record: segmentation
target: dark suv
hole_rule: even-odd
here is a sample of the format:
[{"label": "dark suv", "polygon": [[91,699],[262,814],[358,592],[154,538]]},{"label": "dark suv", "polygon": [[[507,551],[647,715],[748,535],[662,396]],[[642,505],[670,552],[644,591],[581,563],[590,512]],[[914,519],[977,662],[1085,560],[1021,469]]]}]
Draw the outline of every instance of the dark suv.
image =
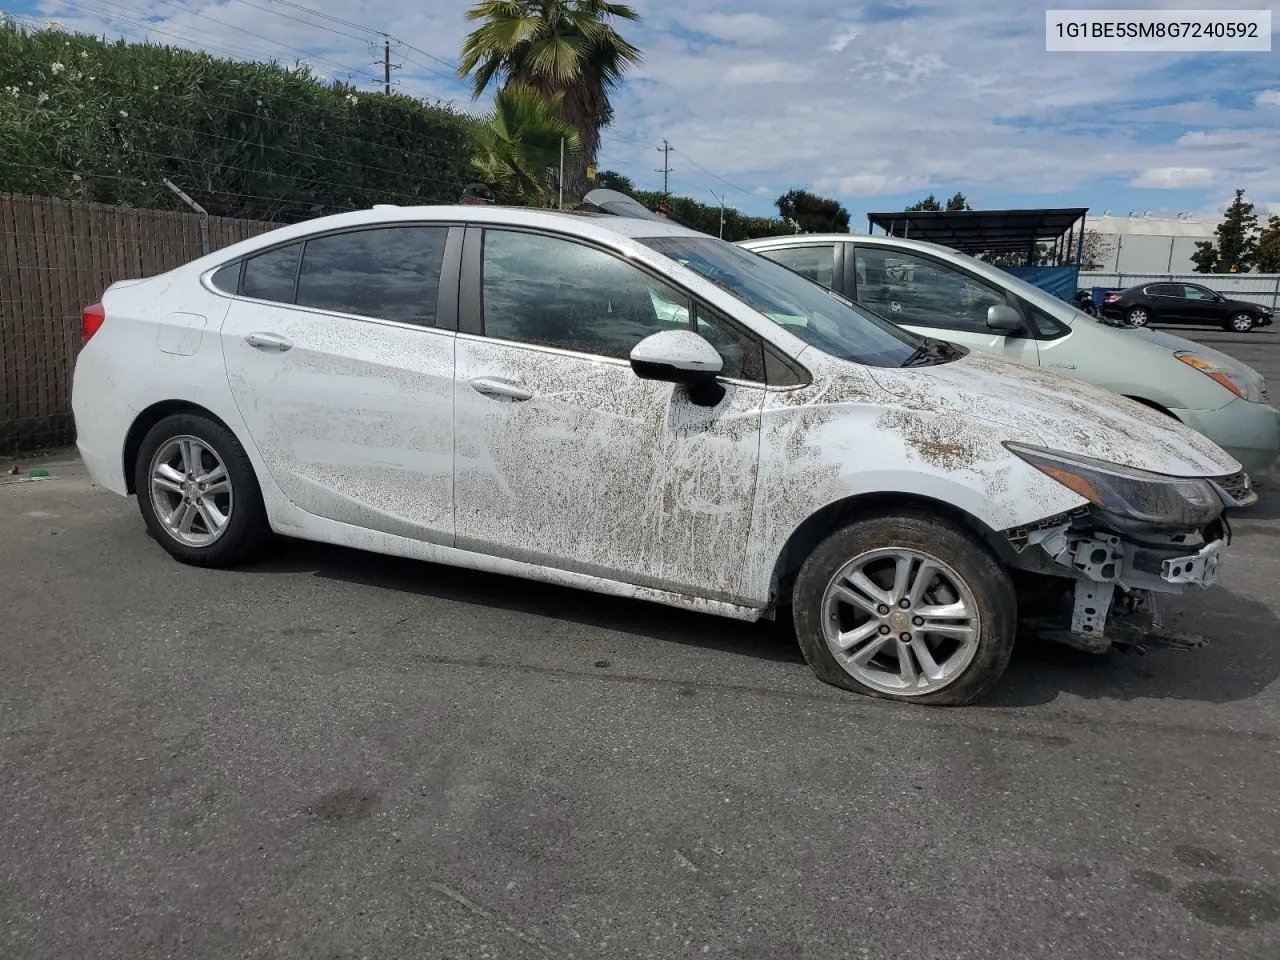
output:
[{"label": "dark suv", "polygon": [[1272,309],[1252,302],[1228,299],[1202,286],[1193,284],[1162,282],[1137,286],[1104,296],[1101,311],[1104,316],[1123,320],[1134,326],[1145,326],[1151,322],[1215,325],[1231,331],[1245,333],[1256,327],[1269,325],[1273,322]]}]

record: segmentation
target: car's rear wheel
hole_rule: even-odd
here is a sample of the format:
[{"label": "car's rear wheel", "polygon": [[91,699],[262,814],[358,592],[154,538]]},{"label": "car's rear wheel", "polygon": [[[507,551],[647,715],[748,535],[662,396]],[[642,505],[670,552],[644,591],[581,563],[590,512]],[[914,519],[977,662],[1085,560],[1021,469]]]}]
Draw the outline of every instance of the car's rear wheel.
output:
[{"label": "car's rear wheel", "polygon": [[1228,328],[1234,332],[1243,333],[1249,332],[1255,325],[1255,318],[1250,314],[1243,311],[1232,316],[1228,323]]},{"label": "car's rear wheel", "polygon": [[1127,312],[1126,316],[1126,320],[1130,325],[1140,327],[1146,326],[1150,321],[1150,316],[1147,310],[1141,307],[1134,307]]},{"label": "car's rear wheel", "polygon": [[958,705],[971,702],[986,692],[1003,674],[1012,651],[1016,630],[1016,596],[1007,570],[978,539],[953,523],[921,513],[907,512],[854,522],[833,534],[813,551],[797,575],[793,599],[797,638],[807,661],[821,679],[844,689],[890,699],[935,705]]},{"label": "car's rear wheel", "polygon": [[141,513],[151,534],[173,556],[181,562],[203,566],[228,566],[249,558],[270,540],[270,530],[256,477],[245,450],[226,427],[196,412],[168,416],[150,429],[143,440],[135,464],[135,488]]}]

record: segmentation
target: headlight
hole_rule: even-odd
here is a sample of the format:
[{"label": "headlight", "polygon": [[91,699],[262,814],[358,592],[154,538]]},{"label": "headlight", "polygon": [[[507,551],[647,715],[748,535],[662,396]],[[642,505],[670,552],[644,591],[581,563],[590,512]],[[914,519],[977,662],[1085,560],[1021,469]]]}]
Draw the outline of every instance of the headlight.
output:
[{"label": "headlight", "polygon": [[1259,402],[1263,399],[1260,387],[1256,384],[1235,376],[1224,366],[1217,362],[1200,357],[1191,352],[1179,352],[1174,355],[1182,362],[1198,370],[1217,382],[1236,395],[1252,402]]},{"label": "headlight", "polygon": [[1193,478],[1175,478],[1066,453],[1015,443],[1005,443],[1006,448],[1028,463],[1109,513],[1141,523],[1161,527],[1196,528],[1207,524],[1220,515],[1225,505],[1208,480]]}]

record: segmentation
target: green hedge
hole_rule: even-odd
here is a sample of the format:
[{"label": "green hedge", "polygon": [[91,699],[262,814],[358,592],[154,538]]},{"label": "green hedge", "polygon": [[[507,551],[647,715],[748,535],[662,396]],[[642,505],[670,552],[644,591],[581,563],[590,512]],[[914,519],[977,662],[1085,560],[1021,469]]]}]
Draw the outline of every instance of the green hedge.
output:
[{"label": "green hedge", "polygon": [[100,40],[53,30],[27,32],[8,22],[0,25],[0,191],[61,197],[154,208],[186,208],[161,182],[169,177],[216,216],[289,221],[380,203],[408,204],[454,202],[469,177],[473,121],[455,111],[400,95],[372,94],[341,85],[325,85],[303,70],[234,61],[171,47]]}]

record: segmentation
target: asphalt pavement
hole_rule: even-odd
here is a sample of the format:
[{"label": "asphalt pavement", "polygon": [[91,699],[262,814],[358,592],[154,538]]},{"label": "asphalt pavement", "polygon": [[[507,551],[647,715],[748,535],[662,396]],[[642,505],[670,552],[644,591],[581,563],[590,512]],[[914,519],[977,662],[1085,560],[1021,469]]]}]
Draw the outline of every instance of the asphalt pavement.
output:
[{"label": "asphalt pavement", "polygon": [[[949,710],[901,706],[847,695],[814,680],[783,626],[750,625],[492,576],[293,542],[247,568],[215,572],[176,565],[145,533],[135,505],[94,487],[73,457],[38,460],[53,478],[0,487],[0,958],[757,958],[1277,958],[1280,940],[1280,483],[1267,485],[1261,505],[1242,518],[1220,585],[1169,604],[1173,621],[1206,643],[1093,656],[1056,646],[1022,646],[996,694],[978,707]],[[1202,337],[1280,379],[1280,334],[1238,336],[1206,331]]]}]

